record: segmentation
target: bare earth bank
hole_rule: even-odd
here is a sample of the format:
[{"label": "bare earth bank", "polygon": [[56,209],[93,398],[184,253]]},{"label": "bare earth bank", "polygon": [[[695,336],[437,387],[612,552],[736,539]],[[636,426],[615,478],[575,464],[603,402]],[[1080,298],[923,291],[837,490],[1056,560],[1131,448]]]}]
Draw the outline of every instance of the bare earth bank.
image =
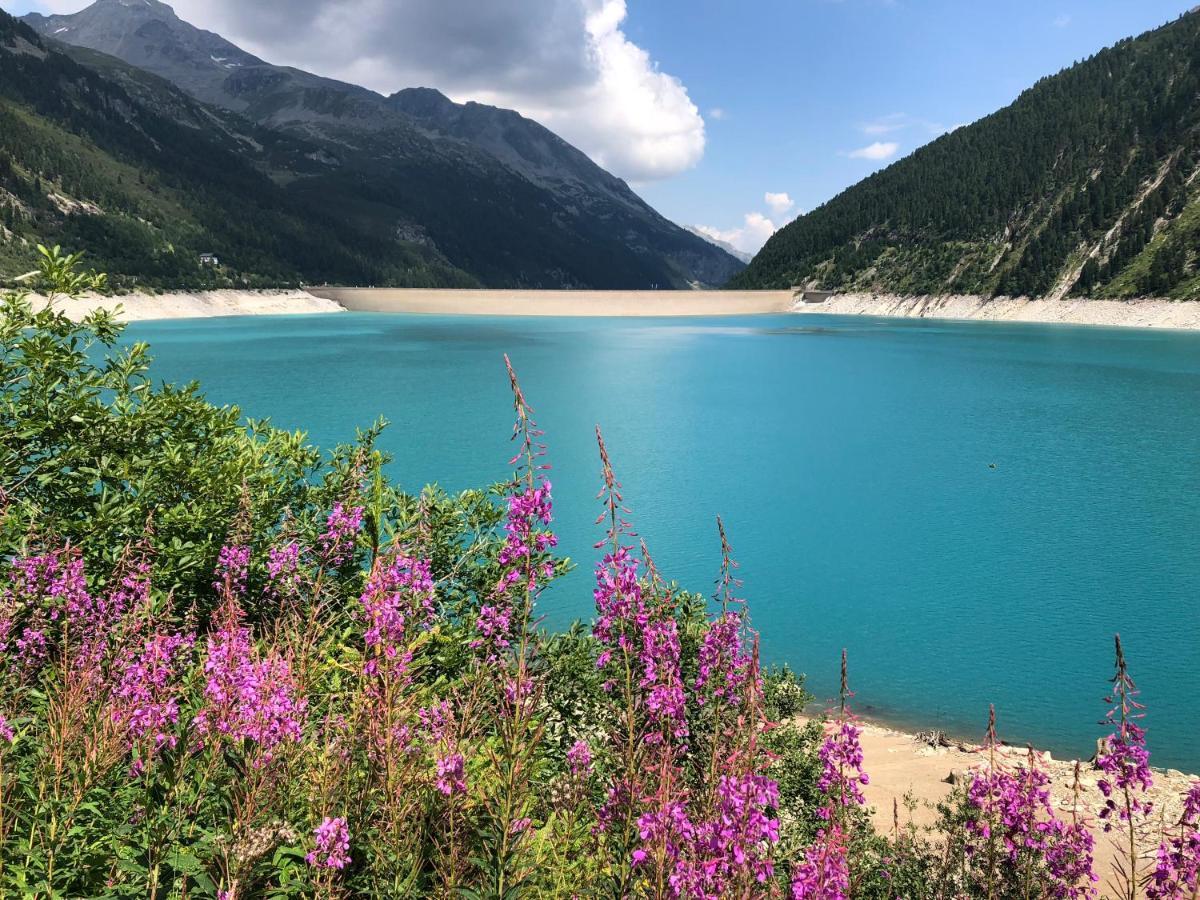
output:
[{"label": "bare earth bank", "polygon": [[1108,300],[1006,298],[987,298],[973,295],[909,296],[845,293],[832,296],[820,303],[795,302],[794,312],[846,315],[1077,324],[1172,329],[1200,329],[1200,302],[1156,299]]},{"label": "bare earth bank", "polygon": [[124,321],[218,317],[228,316],[338,313],[346,311],[339,304],[299,290],[214,290],[201,292],[173,292],[158,294],[135,294],[108,296],[86,295],[78,299],[57,299],[54,305],[71,318],[78,320],[95,309],[120,310],[119,318]]}]

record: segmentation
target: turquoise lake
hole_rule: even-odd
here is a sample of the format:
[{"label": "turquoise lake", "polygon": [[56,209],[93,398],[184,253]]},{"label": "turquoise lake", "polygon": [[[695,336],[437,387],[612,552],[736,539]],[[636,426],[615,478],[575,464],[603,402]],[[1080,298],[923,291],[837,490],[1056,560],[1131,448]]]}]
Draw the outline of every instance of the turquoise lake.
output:
[{"label": "turquoise lake", "polygon": [[822,699],[835,691],[840,650],[847,647],[858,711],[901,724],[981,736],[989,703],[996,703],[1002,737],[1086,757],[1100,734],[1115,631],[1120,631],[1148,713],[1146,720],[1155,763],[1200,771],[1200,335],[1179,332],[809,316],[690,319],[517,319],[348,314],[142,323],[129,327],[128,338],[151,341],[161,381],[199,380],[210,398],[332,446],[382,415],[392,422],[382,443],[397,458],[391,474],[412,491],[431,481],[453,490],[500,481],[508,472],[511,403],[501,354],[510,354],[549,445],[560,548],[579,564],[542,605],[550,626],[590,617],[599,470],[592,427],[601,424],[637,528],[665,575],[696,591],[710,591],[720,562],[714,516],[725,517],[766,661],[791,663]]}]

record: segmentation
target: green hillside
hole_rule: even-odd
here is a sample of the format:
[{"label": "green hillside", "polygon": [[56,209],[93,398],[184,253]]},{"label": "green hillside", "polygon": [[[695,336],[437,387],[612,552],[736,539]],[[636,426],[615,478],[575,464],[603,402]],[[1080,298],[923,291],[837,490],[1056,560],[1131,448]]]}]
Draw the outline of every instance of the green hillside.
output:
[{"label": "green hillside", "polygon": [[[465,285],[475,281],[431,252],[324,219],[319,210],[286,192],[268,173],[303,160],[311,149],[293,140],[275,139],[248,125],[239,133],[233,116],[223,120],[169,85],[144,73],[136,92],[83,66],[40,39],[32,30],[0,11],[0,271],[11,276],[28,267],[37,240],[88,248],[95,264],[112,272],[114,283],[195,287],[351,280],[394,283]],[[200,265],[201,253],[216,253],[223,265],[217,268]]]},{"label": "green hillside", "polygon": [[996,295],[1200,298],[1200,13],[1192,12],[1157,30],[1120,43],[1026,90],[1012,105],[972,125],[955,130],[851,188],[778,232],[731,285],[745,289],[790,286],[912,294],[969,293]]}]

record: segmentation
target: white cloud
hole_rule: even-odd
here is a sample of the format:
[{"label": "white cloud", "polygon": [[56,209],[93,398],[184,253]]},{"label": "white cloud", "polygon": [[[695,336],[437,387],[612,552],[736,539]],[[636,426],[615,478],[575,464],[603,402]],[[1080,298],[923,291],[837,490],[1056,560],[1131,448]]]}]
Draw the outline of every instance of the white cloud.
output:
[{"label": "white cloud", "polygon": [[727,117],[727,113],[725,109],[721,107],[713,107],[708,112],[709,117],[714,120],[719,121],[723,120]]},{"label": "white cloud", "polygon": [[775,216],[784,216],[795,204],[787,192],[774,193],[767,191],[764,195],[764,200],[767,205]]},{"label": "white cloud", "polygon": [[899,144],[895,142],[881,142],[877,141],[869,145],[850,151],[847,155],[854,159],[864,159],[878,161],[889,159],[899,151]]},{"label": "white cloud", "polygon": [[[621,30],[627,15],[626,0],[302,0],[173,0],[178,15],[193,24],[214,31],[273,63],[291,65],[388,93],[413,85],[438,88],[457,101],[472,100],[513,108],[551,128],[614,173],[634,182],[673,176],[699,163],[705,148],[704,120],[680,79],[660,70],[656,62]],[[75,11],[82,0],[43,0],[54,11]]]},{"label": "white cloud", "polygon": [[1057,28],[1065,28],[1071,24],[1073,18],[1068,14],[1060,14],[1053,20],[1052,24]]},{"label": "white cloud", "polygon": [[870,136],[881,136],[911,129],[921,132],[925,132],[932,136],[938,136],[949,130],[941,123],[901,112],[889,114],[859,126],[863,134]]},{"label": "white cloud", "polygon": [[695,226],[696,230],[714,239],[725,242],[744,252],[753,254],[758,252],[770,237],[777,231],[778,227],[772,220],[757,211],[744,214],[742,227],[725,230],[703,225]]},{"label": "white cloud", "polygon": [[724,229],[706,225],[692,226],[695,230],[713,239],[727,243],[744,253],[756,254],[771,236],[778,230],[789,223],[802,213],[787,192],[768,192],[764,192],[764,202],[771,211],[770,217],[758,211],[751,211],[743,215],[742,223],[739,227]]}]

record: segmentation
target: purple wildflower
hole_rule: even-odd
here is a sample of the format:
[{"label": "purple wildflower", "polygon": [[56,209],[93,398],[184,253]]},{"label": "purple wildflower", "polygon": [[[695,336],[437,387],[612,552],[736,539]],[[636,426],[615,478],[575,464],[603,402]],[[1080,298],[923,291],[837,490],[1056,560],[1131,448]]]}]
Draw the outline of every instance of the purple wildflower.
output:
[{"label": "purple wildflower", "polygon": [[301,550],[298,543],[292,541],[281,546],[273,546],[268,549],[267,570],[269,588],[278,596],[285,596],[293,594],[298,590],[300,582],[300,562]]},{"label": "purple wildflower", "polygon": [[819,750],[822,771],[818,781],[818,789],[829,798],[829,805],[820,811],[821,817],[829,819],[832,807],[862,806],[866,801],[860,787],[869,783],[869,777],[863,770],[863,753],[860,741],[861,730],[852,720],[842,720],[832,724]]},{"label": "purple wildflower", "polygon": [[213,587],[216,591],[238,597],[244,595],[247,587],[250,558],[250,547],[235,545],[223,545],[219,552],[214,575]]},{"label": "purple wildflower", "polygon": [[694,824],[688,856],[677,862],[671,884],[676,896],[716,900],[733,895],[734,884],[749,879],[762,885],[774,876],[772,846],[779,841],[779,820],[767,812],[779,803],[778,785],[770,778],[760,775],[721,775],[717,788],[714,815],[710,820]]},{"label": "purple wildflower", "polygon": [[273,749],[285,741],[299,742],[308,700],[300,696],[287,660],[272,651],[262,655],[253,647],[250,629],[241,624],[241,610],[228,603],[220,615],[220,627],[216,633],[208,637],[204,669],[207,677],[204,693],[205,705],[195,719],[197,730],[203,736],[215,739],[226,738],[235,741],[252,741],[266,753],[255,762],[261,766],[271,760]]},{"label": "purple wildflower", "polygon": [[698,673],[695,683],[695,688],[702,704],[715,703],[721,705],[735,706],[739,703],[742,689],[751,667],[751,657],[745,650],[742,638],[743,624],[742,615],[734,610],[723,613],[710,624],[699,650]]},{"label": "purple wildflower", "polygon": [[436,771],[435,786],[438,791],[448,797],[466,792],[467,787],[465,773],[465,760],[457,746],[456,721],[453,709],[448,701],[443,700],[432,706],[418,710],[418,717],[428,733],[429,743],[435,747],[434,758]]},{"label": "purple wildflower", "polygon": [[818,832],[815,842],[806,852],[804,860],[794,869],[792,884],[792,900],[844,900],[850,896],[850,877],[845,837],[838,826],[832,825],[829,829]]},{"label": "purple wildflower", "polygon": [[350,839],[346,819],[342,817],[331,818],[327,817],[315,828],[313,834],[315,846],[304,858],[311,867],[341,870],[347,866],[352,860],[349,854]]},{"label": "purple wildflower", "polygon": [[138,771],[145,759],[154,755],[165,746],[176,747],[177,739],[174,730],[179,714],[179,670],[194,643],[192,635],[167,634],[159,632],[144,640],[140,651],[126,658],[121,666],[114,693],[117,702],[111,714],[114,722],[125,727],[129,747],[142,747],[142,757],[137,766]]},{"label": "purple wildflower", "polygon": [[1147,897],[1151,900],[1192,900],[1200,889],[1200,781],[1194,782],[1185,797],[1183,812],[1175,832],[1161,842],[1158,849],[1156,866],[1146,887]]},{"label": "purple wildflower", "polygon": [[644,702],[648,722],[657,730],[647,735],[647,743],[662,743],[670,736],[678,740],[686,739],[689,732],[685,713],[686,701],[680,666],[681,650],[677,622],[672,618],[664,618],[647,625],[642,635],[643,639],[639,661],[642,674],[638,686],[646,692]]},{"label": "purple wildflower", "polygon": [[1106,776],[1099,780],[1097,786],[1106,799],[1099,816],[1105,822],[1104,831],[1110,831],[1114,825],[1114,819],[1133,827],[1132,819],[1139,816],[1149,816],[1154,805],[1144,797],[1153,784],[1153,776],[1149,764],[1150,755],[1146,745],[1145,732],[1134,720],[1142,717],[1144,708],[1136,699],[1138,691],[1128,672],[1119,635],[1115,637],[1116,659],[1116,672],[1112,680],[1114,687],[1113,694],[1105,700],[1113,706],[1106,717],[1106,723],[1115,726],[1115,731],[1104,739],[1103,748],[1096,758],[1096,765]]},{"label": "purple wildflower", "polygon": [[577,740],[566,755],[569,770],[574,777],[578,778],[586,776],[591,771],[592,755],[588,744],[582,740]]},{"label": "purple wildflower", "polygon": [[375,567],[361,596],[362,612],[365,626],[363,638],[368,650],[373,654],[364,667],[366,674],[372,676],[382,674],[384,668],[391,677],[403,678],[413,657],[407,646],[414,637],[413,629],[435,617],[435,593],[430,561],[398,556],[388,563]]},{"label": "purple wildflower", "polygon": [[360,506],[349,507],[338,501],[327,518],[325,529],[318,540],[323,561],[332,568],[339,568],[352,558],[357,537],[363,521],[364,508]]},{"label": "purple wildflower", "polygon": [[437,775],[435,783],[437,790],[447,797],[466,792],[465,767],[465,761],[462,754],[456,752],[436,758],[436,769]]}]

